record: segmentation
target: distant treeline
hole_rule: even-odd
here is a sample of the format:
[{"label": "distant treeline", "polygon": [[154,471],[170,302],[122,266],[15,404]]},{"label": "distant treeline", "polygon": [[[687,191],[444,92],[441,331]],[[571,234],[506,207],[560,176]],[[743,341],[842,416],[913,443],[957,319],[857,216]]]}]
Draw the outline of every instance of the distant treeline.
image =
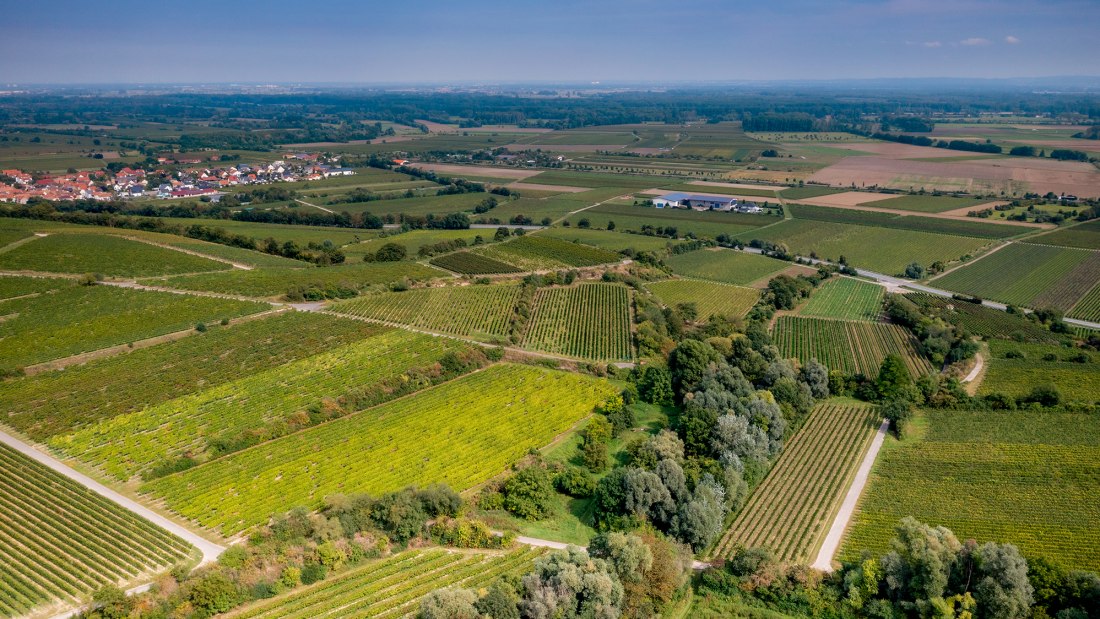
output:
[{"label": "distant treeline", "polygon": [[920,146],[927,146],[961,151],[1002,154],[1002,148],[998,145],[987,142],[973,142],[965,140],[937,140],[924,136],[915,136],[903,134],[894,134],[882,132],[874,132],[869,136],[876,139]]}]

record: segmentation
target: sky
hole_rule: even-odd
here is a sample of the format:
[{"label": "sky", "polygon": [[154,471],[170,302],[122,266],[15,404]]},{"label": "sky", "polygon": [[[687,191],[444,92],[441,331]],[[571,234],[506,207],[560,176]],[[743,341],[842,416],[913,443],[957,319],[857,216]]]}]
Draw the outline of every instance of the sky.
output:
[{"label": "sky", "polygon": [[233,2],[197,0],[175,2],[0,0],[0,84],[71,83],[415,83],[658,82],[946,77],[991,78],[1100,75],[1100,0],[619,0],[329,0],[317,3],[279,0]]}]

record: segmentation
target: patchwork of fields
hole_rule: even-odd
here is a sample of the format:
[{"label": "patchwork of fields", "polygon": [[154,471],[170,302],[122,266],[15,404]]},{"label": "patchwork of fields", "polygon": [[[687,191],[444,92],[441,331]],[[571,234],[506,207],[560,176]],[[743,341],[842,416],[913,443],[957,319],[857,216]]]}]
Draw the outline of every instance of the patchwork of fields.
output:
[{"label": "patchwork of fields", "polygon": [[[1042,556],[1069,569],[1100,570],[1100,538],[1094,533],[1100,524],[1095,498],[1100,492],[1100,424],[1094,414],[1024,411],[927,411],[924,436],[884,447],[841,551],[841,560],[853,560],[865,549],[878,553],[885,552],[898,520],[908,515],[934,526],[945,526],[953,530],[960,540],[974,538],[980,543],[993,540],[1015,544],[1026,557]],[[1051,481],[1057,479],[1057,490],[1052,492]]]}]

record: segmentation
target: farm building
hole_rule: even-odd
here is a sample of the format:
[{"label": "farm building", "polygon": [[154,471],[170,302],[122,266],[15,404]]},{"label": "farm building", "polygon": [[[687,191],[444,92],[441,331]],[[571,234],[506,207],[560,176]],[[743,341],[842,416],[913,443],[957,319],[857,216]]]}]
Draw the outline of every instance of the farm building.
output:
[{"label": "farm building", "polygon": [[764,210],[752,202],[741,202],[735,197],[701,194],[691,194],[679,192],[672,192],[653,199],[653,204],[658,208],[688,208],[701,211],[706,210],[733,211],[751,213],[758,213]]}]

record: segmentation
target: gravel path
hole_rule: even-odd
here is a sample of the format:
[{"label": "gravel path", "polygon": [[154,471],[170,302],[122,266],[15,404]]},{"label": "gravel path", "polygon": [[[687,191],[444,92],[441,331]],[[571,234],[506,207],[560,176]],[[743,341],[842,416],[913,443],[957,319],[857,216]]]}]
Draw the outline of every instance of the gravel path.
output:
[{"label": "gravel path", "polygon": [[833,571],[832,562],[838,550],[844,533],[848,526],[853,515],[859,499],[868,480],[869,474],[879,451],[884,441],[890,423],[885,419],[880,426],[874,439],[860,466],[837,515],[833,522],[824,542],[812,567],[829,572]]},{"label": "gravel path", "polygon": [[215,561],[226,548],[213,543],[168,519],[76,471],[45,453],[35,449],[22,441],[0,430],[0,441],[39,463],[87,488],[188,542],[200,550],[203,556],[202,563],[210,563]]}]

